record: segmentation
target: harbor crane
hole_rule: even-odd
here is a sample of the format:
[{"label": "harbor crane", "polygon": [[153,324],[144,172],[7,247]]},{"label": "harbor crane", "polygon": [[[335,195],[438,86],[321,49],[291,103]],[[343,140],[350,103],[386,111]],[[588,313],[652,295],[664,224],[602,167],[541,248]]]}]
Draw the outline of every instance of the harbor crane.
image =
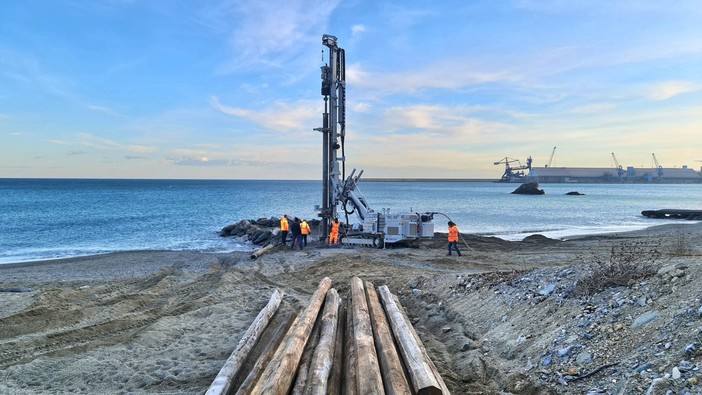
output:
[{"label": "harbor crane", "polygon": [[662,177],[663,175],[663,168],[659,163],[655,155],[655,153],[652,153],[652,156],[655,167],[657,169],[657,173],[658,177]]},{"label": "harbor crane", "polygon": [[[501,182],[505,182],[526,181],[526,175],[523,170],[531,170],[532,164],[532,159],[530,155],[526,161],[526,165],[522,165],[520,161],[517,159],[506,157],[498,161],[494,162],[494,165],[505,164],[505,170],[500,180]],[[515,166],[511,165],[514,163],[518,164]]]},{"label": "harbor crane", "polygon": [[545,166],[546,167],[550,167],[552,163],[554,155],[556,150],[556,146],[554,146],[552,151],[548,162]]},{"label": "harbor crane", "polygon": [[614,153],[612,152],[611,154],[614,161],[615,166],[617,170],[617,173],[620,178],[624,176],[625,172],[623,169],[623,168],[618,161]]}]

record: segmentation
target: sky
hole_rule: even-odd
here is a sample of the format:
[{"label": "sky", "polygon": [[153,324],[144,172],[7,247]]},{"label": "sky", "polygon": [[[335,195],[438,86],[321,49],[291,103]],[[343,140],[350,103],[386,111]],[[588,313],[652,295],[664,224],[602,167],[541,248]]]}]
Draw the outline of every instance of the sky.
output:
[{"label": "sky", "polygon": [[552,166],[614,167],[613,153],[622,166],[651,167],[654,155],[663,167],[702,167],[702,1],[594,0],[413,1],[409,0],[279,0],[30,0],[0,2],[0,178],[30,177],[69,178],[278,179],[321,179],[322,170],[322,135],[313,129],[321,126],[324,103],[320,91],[320,68],[328,58],[321,35],[333,34],[346,52],[347,90],[346,168],[364,169],[364,178],[500,178],[504,167],[493,163],[507,157],[524,161],[531,155],[536,167],[547,164],[553,152]]}]

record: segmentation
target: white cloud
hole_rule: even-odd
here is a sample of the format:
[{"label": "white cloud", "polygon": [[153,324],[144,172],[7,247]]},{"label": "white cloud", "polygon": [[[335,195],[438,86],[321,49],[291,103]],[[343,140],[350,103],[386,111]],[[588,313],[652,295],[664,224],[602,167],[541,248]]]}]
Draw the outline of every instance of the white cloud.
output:
[{"label": "white cloud", "polygon": [[212,106],[223,113],[244,119],[248,121],[274,131],[291,131],[312,130],[315,121],[321,123],[320,108],[319,101],[305,100],[293,102],[277,101],[273,105],[258,111],[226,106],[221,103],[217,97],[212,97],[210,101]]},{"label": "white cloud", "polygon": [[101,149],[107,149],[125,151],[135,153],[149,153],[156,151],[155,147],[152,147],[140,145],[132,145],[120,143],[115,141],[95,136],[85,133],[79,133],[78,135],[79,139],[78,144],[89,147]]},{"label": "white cloud", "polygon": [[252,66],[264,64],[270,67],[282,67],[303,48],[309,47],[313,43],[320,44],[319,26],[327,26],[329,17],[341,1],[335,0],[321,2],[310,0],[291,0],[274,4],[264,1],[235,1],[232,7],[222,14],[220,18],[227,18],[232,31],[231,41],[233,53],[233,59],[229,62],[228,69],[248,68]]},{"label": "white cloud", "polygon": [[667,100],[679,95],[702,90],[702,87],[694,83],[683,81],[668,81],[653,86],[649,90],[647,96],[649,99],[659,101]]},{"label": "white cloud", "polygon": [[352,26],[351,31],[352,35],[352,39],[356,38],[366,31],[366,26],[361,24],[356,24]]},{"label": "white cloud", "polygon": [[125,115],[121,114],[114,110],[110,108],[102,106],[94,105],[87,105],[87,108],[94,111],[99,112],[113,116],[120,117],[125,117]]},{"label": "white cloud", "polygon": [[593,104],[589,104],[576,107],[570,112],[578,114],[594,114],[606,112],[614,110],[617,108],[617,105],[613,103],[595,103]]},{"label": "white cloud", "polygon": [[459,59],[453,59],[449,61],[441,61],[423,68],[402,72],[373,72],[366,70],[359,64],[354,64],[347,68],[346,79],[349,84],[377,94],[384,95],[405,93],[413,94],[423,90],[437,89],[446,90],[456,90],[470,86],[491,83],[515,83],[521,81],[522,77],[507,70],[494,69],[490,71],[483,71],[473,65],[463,62]]},{"label": "white cloud", "polygon": [[373,110],[373,106],[370,103],[366,102],[357,102],[352,104],[348,106],[354,111],[360,113],[369,113]]}]

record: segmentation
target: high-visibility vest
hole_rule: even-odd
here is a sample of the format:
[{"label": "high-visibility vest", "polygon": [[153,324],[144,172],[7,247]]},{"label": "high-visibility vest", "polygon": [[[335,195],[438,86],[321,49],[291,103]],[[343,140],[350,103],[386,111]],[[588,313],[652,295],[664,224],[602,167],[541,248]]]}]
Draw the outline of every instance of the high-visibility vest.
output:
[{"label": "high-visibility vest", "polygon": [[334,234],[338,234],[339,230],[340,223],[338,222],[333,222],[332,225],[331,233]]},{"label": "high-visibility vest", "polygon": [[459,232],[457,226],[455,225],[449,228],[448,237],[448,241],[451,242],[457,242],[458,240],[458,236]]},{"label": "high-visibility vest", "polygon": [[302,235],[306,235],[310,233],[310,228],[306,221],[302,221],[301,226],[301,233]]},{"label": "high-visibility vest", "polygon": [[289,231],[289,226],[288,221],[284,216],[280,221],[280,225],[281,231]]}]

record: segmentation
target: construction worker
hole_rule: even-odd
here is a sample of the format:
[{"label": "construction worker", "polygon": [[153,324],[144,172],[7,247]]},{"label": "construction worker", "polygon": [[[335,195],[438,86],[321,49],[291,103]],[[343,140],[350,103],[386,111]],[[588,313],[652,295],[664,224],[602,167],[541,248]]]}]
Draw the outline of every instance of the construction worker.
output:
[{"label": "construction worker", "polygon": [[308,223],[303,219],[300,225],[301,227],[301,233],[305,248],[307,245],[307,235],[311,233],[311,229]]},{"label": "construction worker", "polygon": [[301,251],[303,248],[303,241],[301,233],[301,226],[299,218],[295,217],[291,225],[291,229],[292,237],[290,248],[292,250],[297,242]]},{"label": "construction worker", "polygon": [[452,247],[454,248],[458,256],[462,256],[457,243],[459,239],[459,233],[458,228],[454,222],[450,221],[448,223],[449,230],[448,231],[448,252],[447,256],[452,256]]},{"label": "construction worker", "polygon": [[281,242],[284,246],[285,245],[287,241],[287,236],[289,229],[288,217],[289,216],[285,215],[280,219],[281,238]]},{"label": "construction worker", "polygon": [[339,241],[339,232],[340,224],[338,220],[338,218],[335,218],[333,223],[332,223],[330,236],[329,239],[329,244],[337,244]]}]

